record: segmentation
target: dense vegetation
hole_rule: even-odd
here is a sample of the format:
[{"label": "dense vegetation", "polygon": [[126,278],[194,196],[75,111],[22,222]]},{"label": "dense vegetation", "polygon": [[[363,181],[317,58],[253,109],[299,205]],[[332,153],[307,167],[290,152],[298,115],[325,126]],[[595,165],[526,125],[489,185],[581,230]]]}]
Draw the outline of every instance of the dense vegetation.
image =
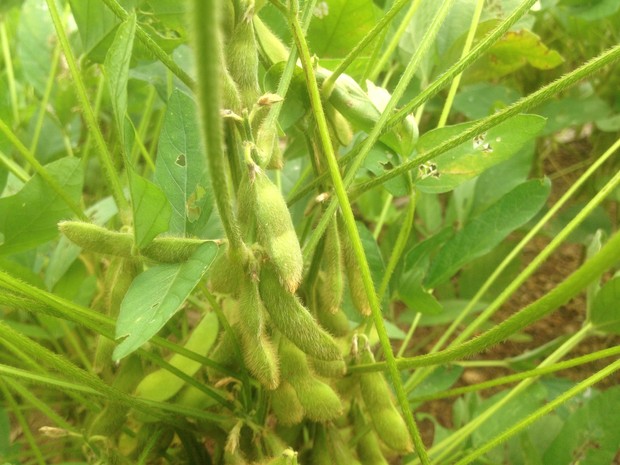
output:
[{"label": "dense vegetation", "polygon": [[[409,464],[608,464],[618,460],[620,387],[599,388],[619,369],[620,298],[619,167],[620,4],[615,0],[289,0],[4,0],[0,8],[0,458],[6,464]],[[570,303],[578,316],[574,332],[558,326],[535,340],[527,331]],[[556,269],[537,290],[530,278],[567,247],[579,255],[573,269]],[[581,367],[569,378],[563,369]]]}]

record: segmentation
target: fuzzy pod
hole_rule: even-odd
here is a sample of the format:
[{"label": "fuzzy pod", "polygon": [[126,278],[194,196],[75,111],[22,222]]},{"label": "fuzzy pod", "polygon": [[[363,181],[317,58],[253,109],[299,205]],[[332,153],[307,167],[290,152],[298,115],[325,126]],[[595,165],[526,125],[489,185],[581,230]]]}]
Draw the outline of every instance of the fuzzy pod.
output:
[{"label": "fuzzy pod", "polygon": [[319,284],[317,290],[317,295],[321,309],[333,313],[337,313],[340,308],[342,300],[344,287],[341,244],[339,235],[337,222],[335,217],[327,227],[324,237],[324,245],[321,263],[322,272],[319,277]]},{"label": "fuzzy pod", "polygon": [[339,429],[331,425],[329,425],[326,429],[328,444],[330,448],[334,465],[361,465],[360,463],[354,455],[352,450],[347,444],[343,438]]},{"label": "fuzzy pod", "polygon": [[340,349],[333,338],[319,326],[310,313],[301,303],[296,296],[283,288],[275,271],[269,266],[265,266],[261,271],[259,288],[261,298],[271,318],[271,322],[279,331],[304,352],[319,360],[342,360]]},{"label": "fuzzy pod", "polygon": [[332,142],[336,148],[338,145],[347,146],[351,143],[353,137],[353,131],[351,125],[347,119],[330,104],[328,102],[325,106],[325,111],[329,124],[330,134],[332,137]]},{"label": "fuzzy pod", "polygon": [[201,239],[164,236],[164,237],[155,238],[152,242],[140,250],[141,255],[154,261],[161,263],[179,263],[187,261],[194,253],[197,249],[207,241]]},{"label": "fuzzy pod", "polygon": [[377,434],[373,429],[367,429],[367,424],[363,414],[358,405],[352,409],[354,427],[357,435],[358,434],[363,431],[367,431],[359,439],[356,446],[357,453],[362,465],[389,465],[381,450],[381,448]]},{"label": "fuzzy pod", "polygon": [[240,337],[241,348],[245,365],[251,374],[266,388],[272,390],[280,384],[280,376],[278,355],[266,331],[265,322],[265,309],[260,297],[257,283],[253,280],[246,280],[242,285],[239,303],[239,319],[235,326],[238,330]]},{"label": "fuzzy pod", "polygon": [[332,334],[338,337],[341,337],[349,334],[350,326],[348,318],[344,312],[340,310],[336,313],[331,313],[320,309],[320,305],[316,312],[318,320],[321,326],[328,330]]},{"label": "fuzzy pod", "polygon": [[246,18],[244,14],[237,23],[226,46],[227,67],[230,74],[237,85],[243,107],[251,110],[258,98],[260,92],[258,80],[258,50],[251,18]]},{"label": "fuzzy pod", "polygon": [[87,251],[103,254],[125,257],[131,257],[133,245],[133,238],[131,234],[112,231],[94,224],[80,221],[63,221],[58,224],[60,232],[68,238],[72,242]]},{"label": "fuzzy pod", "polygon": [[267,167],[270,163],[275,150],[279,150],[278,143],[278,137],[277,128],[273,125],[262,124],[257,132],[256,141],[255,162],[262,168]]},{"label": "fuzzy pod", "polygon": [[270,260],[277,271],[281,281],[290,292],[295,292],[301,282],[303,270],[303,258],[300,245],[285,200],[277,186],[271,181],[264,171],[257,166],[250,166],[250,182],[255,198],[253,204],[259,241],[265,248]]},{"label": "fuzzy pod", "polygon": [[351,299],[355,307],[362,316],[367,316],[371,315],[371,307],[366,292],[361,274],[355,256],[352,245],[347,236],[344,226],[339,221],[338,227],[345,271],[347,278]]},{"label": "fuzzy pod", "polygon": [[300,424],[304,417],[305,411],[298,398],[295,390],[291,384],[288,381],[282,380],[277,388],[271,392],[271,407],[273,412],[278,420],[279,424],[286,425]]},{"label": "fuzzy pod", "polygon": [[[223,331],[219,337],[209,356],[210,359],[225,368],[234,368],[238,366],[238,361],[236,356],[234,336],[228,331]],[[216,382],[223,378],[221,371],[211,367],[207,367],[207,373],[208,377],[211,382]]]},{"label": "fuzzy pod", "polygon": [[[413,448],[406,424],[393,402],[392,393],[382,372],[368,372],[359,374],[360,392],[372,421],[374,429],[381,440],[391,449],[400,453],[411,452]],[[360,363],[365,364],[376,363],[368,345],[360,350],[358,357]]]},{"label": "fuzzy pod", "polygon": [[[185,381],[175,375],[167,370],[161,368],[151,373],[144,378],[136,388],[136,396],[154,401],[164,401],[174,396],[185,385]],[[205,357],[215,342],[218,332],[218,321],[216,313],[207,313],[193,330],[184,346],[184,348],[201,355]],[[190,359],[178,354],[174,354],[170,359],[168,363],[181,371],[188,376],[193,376],[201,368],[201,363]]]},{"label": "fuzzy pod", "polygon": [[[142,266],[135,260],[115,257],[110,260],[110,264],[106,272],[104,283],[105,294],[103,300],[103,310],[105,314],[113,318],[117,317],[120,310],[121,303],[134,279],[140,273]],[[93,364],[93,370],[97,373],[101,373],[106,377],[110,374],[111,368],[112,355],[115,345],[114,341],[99,335],[97,339]]]},{"label": "fuzzy pod", "polygon": [[322,422],[332,420],[342,415],[343,408],[340,398],[330,386],[314,377],[309,368],[306,355],[283,336],[280,343],[281,368],[283,379],[287,379],[295,390],[297,397],[305,412],[305,416],[312,421]]},{"label": "fuzzy pod", "polygon": [[334,465],[332,459],[325,429],[322,425],[317,425],[315,432],[314,441],[310,458],[311,465]]},{"label": "fuzzy pod", "polygon": [[245,276],[243,265],[240,258],[236,255],[230,254],[227,250],[220,253],[211,266],[209,270],[209,283],[212,291],[219,294],[227,294],[235,297],[239,296],[241,288],[240,284]]},{"label": "fuzzy pod", "polygon": [[310,357],[309,356],[308,360],[310,367],[313,372],[319,376],[327,378],[340,378],[344,376],[346,372],[346,365],[343,360],[331,361],[318,360]]}]

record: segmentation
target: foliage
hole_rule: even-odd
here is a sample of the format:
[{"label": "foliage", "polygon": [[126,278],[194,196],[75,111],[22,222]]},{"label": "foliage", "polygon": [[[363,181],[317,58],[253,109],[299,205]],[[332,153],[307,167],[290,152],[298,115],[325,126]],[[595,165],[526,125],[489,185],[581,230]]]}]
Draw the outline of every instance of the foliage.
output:
[{"label": "foliage", "polygon": [[[289,0],[186,0],[15,0],[0,4],[0,391],[0,459],[8,464],[45,463],[333,464],[610,463],[617,455],[619,420],[606,410],[619,406],[618,390],[592,387],[618,370],[619,294],[620,235],[617,230],[620,106],[617,96],[620,12],[617,1],[451,0]],[[581,329],[569,335],[560,328],[549,339],[530,341],[529,349],[505,358],[493,349],[499,342],[528,340],[524,331],[577,296],[583,296]],[[550,255],[569,242],[586,258],[537,296],[528,296],[510,317],[506,305]],[[596,372],[573,382],[556,372],[600,360]],[[452,423],[422,412],[427,402],[450,398],[442,404]],[[520,260],[533,239],[546,244],[531,261]],[[463,386],[471,371],[484,372],[484,382]],[[588,343],[596,336],[611,342],[603,351]],[[586,355],[563,360],[579,345]],[[502,367],[506,377],[485,372],[487,367]]]}]

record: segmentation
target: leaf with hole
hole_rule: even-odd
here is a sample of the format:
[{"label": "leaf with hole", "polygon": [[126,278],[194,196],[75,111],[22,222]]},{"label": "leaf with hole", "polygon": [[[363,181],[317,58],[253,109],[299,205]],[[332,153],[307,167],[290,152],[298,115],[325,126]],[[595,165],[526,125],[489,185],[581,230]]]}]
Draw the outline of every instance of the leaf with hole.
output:
[{"label": "leaf with hole", "polygon": [[136,350],[155,335],[181,307],[187,298],[206,273],[217,254],[218,246],[213,242],[208,242],[200,246],[188,261],[181,264],[174,264],[155,266],[142,273],[135,279],[122,302],[116,326],[116,338],[124,338],[115,349],[113,356],[114,360],[120,360]]}]

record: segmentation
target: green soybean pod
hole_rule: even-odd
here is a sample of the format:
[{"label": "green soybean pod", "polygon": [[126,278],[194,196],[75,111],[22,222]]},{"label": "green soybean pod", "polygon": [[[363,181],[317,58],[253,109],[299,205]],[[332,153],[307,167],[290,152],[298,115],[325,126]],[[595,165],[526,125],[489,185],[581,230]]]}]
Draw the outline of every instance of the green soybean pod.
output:
[{"label": "green soybean pod", "polygon": [[66,236],[70,241],[87,251],[103,254],[119,256],[128,258],[132,256],[133,238],[131,234],[112,231],[94,224],[80,221],[63,221],[58,224],[60,232]]},{"label": "green soybean pod", "polygon": [[236,83],[239,90],[242,105],[247,109],[251,110],[258,98],[260,92],[258,80],[258,50],[255,37],[253,24],[250,15],[243,14],[238,16],[239,20],[233,30],[226,48],[226,58],[228,71]]},{"label": "green soybean pod", "polygon": [[301,282],[303,270],[303,259],[301,249],[290,214],[283,196],[278,187],[274,185],[263,170],[255,165],[250,167],[250,182],[253,188],[255,199],[253,203],[259,242],[263,245],[283,284],[291,292],[295,292]]},{"label": "green soybean pod", "polygon": [[271,405],[272,410],[280,424],[285,425],[292,425],[300,423],[303,419],[305,414],[304,408],[299,401],[295,389],[288,381],[282,380],[277,388],[270,393]]},{"label": "green soybean pod", "polygon": [[310,420],[320,422],[332,420],[342,415],[343,408],[339,397],[330,386],[314,377],[309,369],[306,355],[287,339],[283,337],[280,342],[280,354],[282,374],[283,378],[288,380],[295,390],[297,397],[305,412],[305,416]]},{"label": "green soybean pod", "polygon": [[330,452],[325,427],[318,424],[315,430],[314,441],[310,458],[311,465],[334,465]]},{"label": "green soybean pod", "polygon": [[319,360],[309,357],[308,360],[310,367],[314,373],[321,377],[330,378],[339,378],[343,377],[346,372],[346,365],[344,360],[329,361]]},{"label": "green soybean pod", "polygon": [[353,304],[360,314],[368,317],[371,313],[371,307],[365,289],[362,277],[355,256],[353,249],[345,230],[344,226],[339,221],[338,226],[345,270],[349,286],[349,290]]},{"label": "green soybean pod", "polygon": [[[368,372],[359,375],[361,396],[366,406],[372,421],[374,429],[381,440],[391,449],[400,453],[412,452],[412,445],[406,424],[393,403],[391,391],[382,372]],[[365,364],[371,364],[375,362],[374,357],[369,347],[365,346],[358,354],[360,363]]]},{"label": "green soybean pod", "polygon": [[[314,312],[321,326],[326,329],[332,334],[338,337],[344,336],[348,334],[350,330],[349,319],[340,308],[336,313],[332,313],[326,310],[322,304],[321,306],[321,301],[317,294],[313,303]],[[321,285],[320,276],[317,285]]]},{"label": "green soybean pod", "polygon": [[322,272],[319,278],[320,284],[318,287],[317,292],[321,308],[331,313],[336,313],[340,308],[343,292],[343,271],[341,246],[337,222],[335,216],[328,226],[324,236],[324,245],[321,263]]},{"label": "green soybean pod", "polygon": [[334,465],[361,465],[353,453],[353,450],[345,443],[340,430],[332,425],[328,425],[326,428],[328,438],[328,442],[332,453],[333,461]]},{"label": "green soybean pod", "polygon": [[238,256],[230,254],[226,250],[220,252],[210,268],[209,273],[209,286],[212,291],[218,294],[227,294],[237,298],[240,294],[241,287],[240,284],[245,274],[243,266]]},{"label": "green soybean pod", "polygon": [[357,452],[362,465],[389,465],[385,457],[382,452],[378,437],[376,433],[373,429],[368,429],[366,421],[360,407],[357,405],[352,408],[353,423],[357,435],[364,431],[367,431],[359,439],[356,446]]},{"label": "green soybean pod", "polygon": [[276,351],[267,334],[264,321],[265,313],[264,306],[260,298],[257,283],[252,279],[244,281],[242,285],[239,306],[239,319],[235,326],[239,330],[241,346],[244,362],[249,371],[262,385],[271,390],[276,389],[280,381],[280,376],[278,356]]},{"label": "green soybean pod", "polygon": [[275,271],[269,266],[264,266],[261,271],[259,287],[262,300],[274,326],[285,336],[304,352],[320,360],[342,360],[340,349],[331,336],[320,327],[309,312],[300,302],[296,296],[283,288]]},{"label": "green soybean pod", "polygon": [[[185,381],[179,378],[174,374],[162,368],[155,371],[146,376],[136,388],[136,395],[143,398],[154,401],[164,401],[174,396],[184,386]],[[198,325],[194,328],[184,347],[205,357],[215,342],[218,332],[218,322],[216,313],[208,313],[202,319]],[[187,375],[192,376],[198,371],[201,366],[200,362],[189,359],[182,355],[178,354],[174,354],[169,361],[170,365],[178,369]]]}]

